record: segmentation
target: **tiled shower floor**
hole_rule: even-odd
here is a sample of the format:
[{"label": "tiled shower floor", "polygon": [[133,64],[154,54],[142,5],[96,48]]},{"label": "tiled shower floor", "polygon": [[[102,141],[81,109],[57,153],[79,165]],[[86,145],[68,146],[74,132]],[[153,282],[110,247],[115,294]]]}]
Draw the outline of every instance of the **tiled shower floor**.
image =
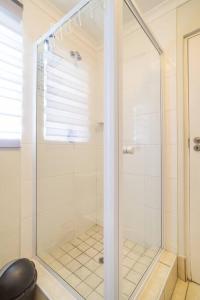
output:
[{"label": "tiled shower floor", "polygon": [[[54,270],[84,298],[90,300],[96,300],[103,299],[104,287],[104,265],[98,260],[103,257],[103,228],[98,225],[94,225],[88,230],[73,240],[63,243],[52,249],[47,253],[43,254],[41,258]],[[133,292],[138,283],[152,261],[159,249],[154,249],[146,248],[129,240],[125,240],[123,246],[124,255],[123,256],[123,287],[122,285],[124,299],[128,299]]]}]

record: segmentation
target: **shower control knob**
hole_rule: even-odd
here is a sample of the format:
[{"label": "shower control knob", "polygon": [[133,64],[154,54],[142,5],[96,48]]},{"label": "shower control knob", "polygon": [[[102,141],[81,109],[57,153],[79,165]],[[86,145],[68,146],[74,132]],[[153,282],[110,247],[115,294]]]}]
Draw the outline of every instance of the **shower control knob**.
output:
[{"label": "shower control knob", "polygon": [[194,146],[194,151],[200,152],[200,144],[198,144]]}]

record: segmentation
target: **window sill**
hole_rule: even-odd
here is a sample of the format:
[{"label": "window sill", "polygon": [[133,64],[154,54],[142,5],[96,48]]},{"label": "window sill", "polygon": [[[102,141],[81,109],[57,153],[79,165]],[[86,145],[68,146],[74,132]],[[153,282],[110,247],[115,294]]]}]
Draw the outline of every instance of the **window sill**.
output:
[{"label": "window sill", "polygon": [[0,148],[21,148],[21,141],[19,140],[0,140]]}]

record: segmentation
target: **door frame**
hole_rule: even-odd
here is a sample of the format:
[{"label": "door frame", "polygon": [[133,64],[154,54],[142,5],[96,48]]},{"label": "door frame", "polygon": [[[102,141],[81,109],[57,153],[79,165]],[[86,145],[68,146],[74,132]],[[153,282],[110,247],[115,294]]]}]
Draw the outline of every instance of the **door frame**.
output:
[{"label": "door frame", "polygon": [[182,130],[183,134],[184,141],[183,139],[184,151],[184,187],[184,209],[185,229],[184,231],[185,235],[185,239],[186,261],[186,279],[192,280],[191,259],[190,233],[190,141],[190,128],[189,121],[190,117],[189,112],[189,54],[189,40],[194,37],[200,35],[200,29],[198,29],[186,35],[183,38],[183,52],[184,50],[183,57],[184,60],[183,65],[183,119],[184,121]]}]

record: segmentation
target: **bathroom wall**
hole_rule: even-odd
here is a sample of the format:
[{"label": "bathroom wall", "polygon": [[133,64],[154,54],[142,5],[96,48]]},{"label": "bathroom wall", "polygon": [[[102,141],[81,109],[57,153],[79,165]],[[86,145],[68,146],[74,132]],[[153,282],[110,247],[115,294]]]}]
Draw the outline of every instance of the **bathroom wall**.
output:
[{"label": "bathroom wall", "polygon": [[20,166],[20,149],[5,149],[1,148],[0,151],[0,213],[1,211],[0,218],[0,268],[6,263],[10,260],[14,259],[18,257],[20,253],[20,175],[21,171]]}]

